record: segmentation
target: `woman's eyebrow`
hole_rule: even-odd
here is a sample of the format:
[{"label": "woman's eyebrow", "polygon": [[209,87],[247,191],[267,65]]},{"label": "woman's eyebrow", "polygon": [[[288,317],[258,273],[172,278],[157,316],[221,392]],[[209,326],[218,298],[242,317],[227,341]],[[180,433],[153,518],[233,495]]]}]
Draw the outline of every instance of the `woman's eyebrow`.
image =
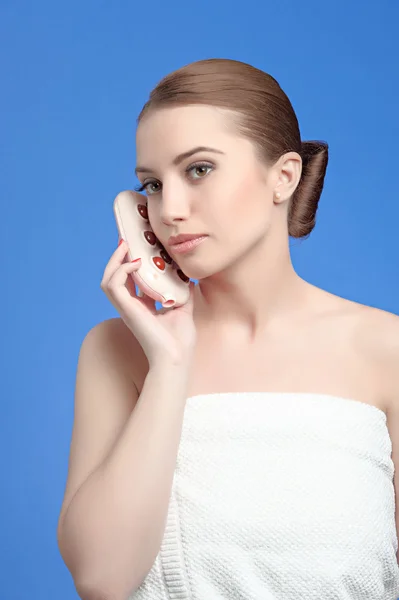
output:
[{"label": "woman's eyebrow", "polygon": [[[182,162],[185,159],[198,152],[203,151],[212,152],[222,154],[226,154],[220,150],[209,147],[203,146],[199,146],[187,151],[182,153],[175,157],[172,164],[176,166]],[[153,171],[151,168],[143,166],[138,166],[135,170],[136,175],[144,172],[148,173]]]}]

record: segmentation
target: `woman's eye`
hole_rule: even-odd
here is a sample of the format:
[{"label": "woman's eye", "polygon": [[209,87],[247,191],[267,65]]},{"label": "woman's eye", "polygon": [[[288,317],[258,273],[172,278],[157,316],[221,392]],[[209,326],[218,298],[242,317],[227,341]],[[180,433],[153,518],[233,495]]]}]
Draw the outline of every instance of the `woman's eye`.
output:
[{"label": "woman's eye", "polygon": [[[211,165],[203,164],[197,164],[199,165],[194,165],[188,169],[188,172],[199,170],[205,170],[207,169],[211,170],[212,168],[212,166]],[[202,171],[203,172],[201,173],[206,175],[207,173],[207,172],[205,173]],[[198,178],[202,178],[202,175],[201,176]]]},{"label": "woman's eye", "polygon": [[148,191],[149,186],[159,185],[159,183],[157,182],[149,182],[143,186],[143,189],[147,190],[147,193],[155,193],[160,190],[157,190],[149,192]]},{"label": "woman's eye", "polygon": [[[148,182],[142,185],[139,185],[134,188],[136,192],[142,192],[144,191],[150,195],[152,194],[152,192],[148,192],[148,186],[157,184],[157,182]],[[155,191],[154,193],[156,193]]]},{"label": "woman's eye", "polygon": [[[201,179],[208,174],[209,170],[213,170],[213,166],[209,164],[205,163],[198,163],[193,165],[186,169],[186,173],[196,172],[200,172],[199,177],[191,177],[195,180]],[[151,186],[159,186],[160,183],[156,181],[149,181],[144,184],[136,187],[135,190],[139,192],[146,191],[147,194],[150,195],[156,194],[159,190],[159,188],[155,190],[150,190]]]}]

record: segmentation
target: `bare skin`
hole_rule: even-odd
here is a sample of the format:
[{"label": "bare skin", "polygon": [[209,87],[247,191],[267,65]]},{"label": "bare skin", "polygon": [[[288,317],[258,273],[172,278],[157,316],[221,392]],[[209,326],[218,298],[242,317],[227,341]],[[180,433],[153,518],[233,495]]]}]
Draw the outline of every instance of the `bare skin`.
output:
[{"label": "bare skin", "polygon": [[[373,352],[374,322],[383,319],[384,312],[333,295],[308,283],[309,287],[309,307],[289,321],[277,323],[256,342],[246,342],[237,335],[225,336],[214,328],[210,330],[198,322],[196,326],[198,336],[189,380],[188,397],[206,394],[229,392],[299,392],[331,395],[371,404],[386,413],[390,397],[386,388],[386,372]],[[135,345],[130,350],[135,353],[137,367],[134,378],[140,393],[148,372],[148,364],[145,356]]]}]

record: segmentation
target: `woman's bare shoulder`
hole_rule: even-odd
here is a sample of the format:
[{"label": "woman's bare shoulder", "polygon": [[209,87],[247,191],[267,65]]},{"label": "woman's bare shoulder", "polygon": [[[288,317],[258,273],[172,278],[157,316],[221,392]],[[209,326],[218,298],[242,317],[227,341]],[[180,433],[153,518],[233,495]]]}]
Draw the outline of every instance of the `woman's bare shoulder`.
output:
[{"label": "woman's bare shoulder", "polygon": [[107,366],[118,365],[118,368],[122,368],[126,374],[133,379],[135,385],[139,386],[148,369],[148,363],[142,348],[134,335],[119,316],[105,320],[98,323],[89,330],[83,343],[89,343],[95,352],[97,347],[97,349],[107,363]]}]

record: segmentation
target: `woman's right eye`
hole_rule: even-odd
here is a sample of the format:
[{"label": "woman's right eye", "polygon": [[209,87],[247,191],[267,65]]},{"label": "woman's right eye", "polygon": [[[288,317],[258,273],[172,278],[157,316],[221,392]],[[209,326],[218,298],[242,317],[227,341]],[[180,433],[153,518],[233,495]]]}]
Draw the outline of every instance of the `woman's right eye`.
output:
[{"label": "woman's right eye", "polygon": [[[150,181],[142,185],[137,186],[133,189],[138,192],[147,191],[147,187],[150,185],[158,184],[156,183],[158,182]],[[151,191],[148,195],[152,195]],[[157,192],[152,192],[155,193]]]}]

